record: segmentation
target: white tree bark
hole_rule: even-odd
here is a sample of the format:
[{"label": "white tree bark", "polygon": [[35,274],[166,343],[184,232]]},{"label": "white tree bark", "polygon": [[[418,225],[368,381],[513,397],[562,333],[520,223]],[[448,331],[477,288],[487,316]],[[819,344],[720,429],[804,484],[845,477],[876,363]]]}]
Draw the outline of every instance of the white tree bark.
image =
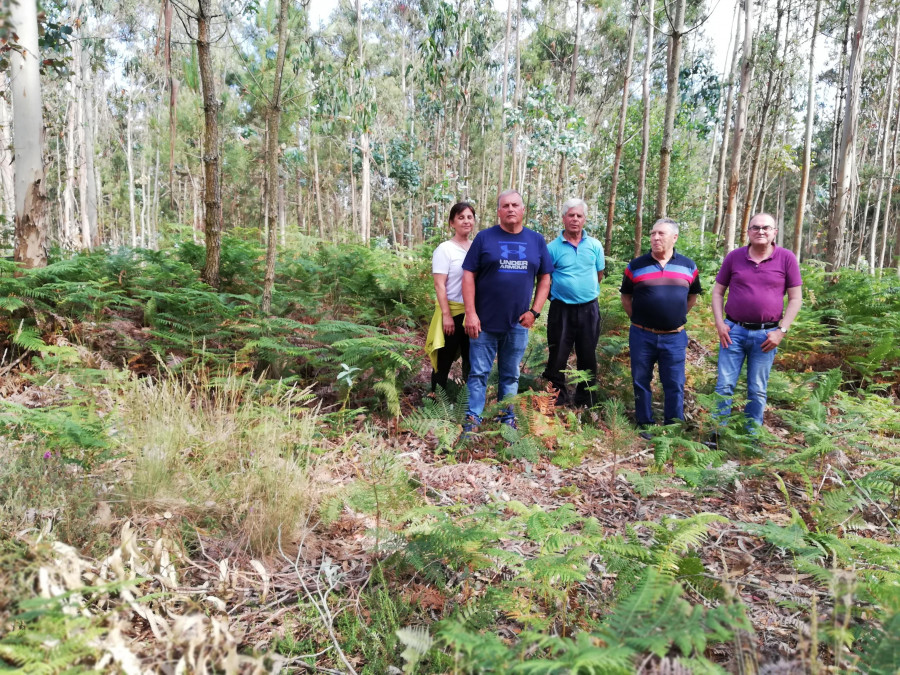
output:
[{"label": "white tree bark", "polygon": [[[874,275],[876,267],[876,251],[881,211],[881,205],[886,183],[885,177],[888,169],[888,159],[891,140],[890,128],[892,118],[896,84],[896,64],[900,51],[900,17],[895,20],[894,38],[891,63],[889,73],[887,93],[888,97],[887,109],[883,118],[881,126],[881,162],[874,218],[872,222],[869,244],[869,273]],[[887,236],[888,225],[886,221],[884,231]]]},{"label": "white tree bark", "polygon": [[855,149],[859,112],[860,89],[865,48],[865,31],[870,4],[869,0],[860,0],[852,41],[852,48],[847,78],[848,86],[836,179],[836,193],[829,224],[827,246],[827,261],[831,272],[837,271],[843,254],[843,231],[850,208],[851,182],[855,160]]},{"label": "white tree bark", "polygon": [[[4,217],[6,225],[3,229],[12,225],[15,219],[15,198],[13,156],[11,151],[12,141],[12,116],[5,99],[0,98],[0,214]],[[9,87],[9,80],[6,73],[0,73],[0,90],[7,91]]]},{"label": "white tree bark", "polygon": [[43,123],[40,85],[37,12],[36,0],[20,0],[9,4],[11,24],[21,49],[11,50],[10,73],[13,108],[13,136],[15,147],[15,260],[21,262],[27,267],[41,267],[46,265],[47,199],[44,185],[43,148]]}]

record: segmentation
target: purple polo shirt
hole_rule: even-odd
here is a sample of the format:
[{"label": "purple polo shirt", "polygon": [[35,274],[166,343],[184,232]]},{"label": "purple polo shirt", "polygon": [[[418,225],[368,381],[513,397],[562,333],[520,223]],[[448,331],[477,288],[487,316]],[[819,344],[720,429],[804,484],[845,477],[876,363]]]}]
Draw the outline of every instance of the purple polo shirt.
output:
[{"label": "purple polo shirt", "polygon": [[714,281],[728,288],[725,310],[726,315],[735,321],[756,323],[778,321],[783,317],[784,300],[787,289],[802,286],[802,281],[798,261],[792,252],[782,247],[774,246],[772,254],[760,263],[754,262],[749,256],[749,245],[734,250],[727,254]]}]

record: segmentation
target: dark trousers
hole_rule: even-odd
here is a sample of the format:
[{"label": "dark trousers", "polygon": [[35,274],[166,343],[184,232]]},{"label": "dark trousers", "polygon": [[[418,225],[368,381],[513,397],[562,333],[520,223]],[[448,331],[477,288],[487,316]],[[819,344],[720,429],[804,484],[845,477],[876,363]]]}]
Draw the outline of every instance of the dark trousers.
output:
[{"label": "dark trousers", "polygon": [[464,314],[460,314],[454,317],[455,330],[452,335],[444,335],[445,346],[437,351],[437,369],[432,371],[431,380],[431,390],[434,391],[439,386],[446,389],[450,369],[457,357],[461,355],[462,361],[463,378],[467,379],[470,370],[469,357],[469,338],[463,326]]},{"label": "dark trousers", "polygon": [[587,389],[596,383],[597,366],[596,349],[600,333],[600,320],[598,300],[580,304],[568,304],[558,300],[551,300],[547,328],[549,356],[544,376],[558,390],[557,405],[564,405],[570,402],[565,377],[562,371],[566,369],[569,356],[574,348],[576,356],[577,370],[590,372],[590,380],[577,383],[574,399],[574,405],[593,405],[595,396]]}]

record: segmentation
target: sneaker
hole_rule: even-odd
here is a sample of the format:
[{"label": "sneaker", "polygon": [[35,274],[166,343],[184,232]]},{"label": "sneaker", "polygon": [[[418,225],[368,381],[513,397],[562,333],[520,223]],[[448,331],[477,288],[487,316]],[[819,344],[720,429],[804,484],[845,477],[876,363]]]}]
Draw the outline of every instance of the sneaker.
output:
[{"label": "sneaker", "polygon": [[505,424],[513,429],[518,429],[516,415],[513,406],[507,406],[500,414],[495,417],[495,421]]},{"label": "sneaker", "polygon": [[702,444],[715,451],[718,447],[718,435],[716,432],[712,432]]},{"label": "sneaker", "polygon": [[482,422],[482,418],[476,415],[468,415],[462,427],[462,432],[459,437],[458,442],[465,442],[471,435],[477,432],[478,428]]},{"label": "sneaker", "polygon": [[650,441],[653,439],[653,435],[649,432],[645,431],[643,431],[638,434],[640,438],[641,438],[645,440]]}]

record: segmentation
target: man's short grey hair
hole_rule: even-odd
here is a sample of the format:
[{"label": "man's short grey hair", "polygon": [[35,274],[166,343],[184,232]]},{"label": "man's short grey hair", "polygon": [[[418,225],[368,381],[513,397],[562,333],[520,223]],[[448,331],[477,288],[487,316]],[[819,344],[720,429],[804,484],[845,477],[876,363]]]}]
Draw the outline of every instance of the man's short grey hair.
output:
[{"label": "man's short grey hair", "polygon": [[586,218],[588,213],[588,208],[586,202],[579,198],[572,198],[563,203],[561,210],[563,217],[568,213],[568,211],[574,208],[581,207]]},{"label": "man's short grey hair", "polygon": [[518,190],[514,189],[508,189],[499,193],[497,200],[497,208],[500,209],[500,204],[503,198],[512,194],[516,194],[518,196],[522,199],[522,195]]},{"label": "man's short grey hair", "polygon": [[671,229],[674,234],[679,234],[679,224],[674,220],[670,218],[665,217],[659,219],[654,222],[654,227],[659,224],[665,224],[669,225]]}]

